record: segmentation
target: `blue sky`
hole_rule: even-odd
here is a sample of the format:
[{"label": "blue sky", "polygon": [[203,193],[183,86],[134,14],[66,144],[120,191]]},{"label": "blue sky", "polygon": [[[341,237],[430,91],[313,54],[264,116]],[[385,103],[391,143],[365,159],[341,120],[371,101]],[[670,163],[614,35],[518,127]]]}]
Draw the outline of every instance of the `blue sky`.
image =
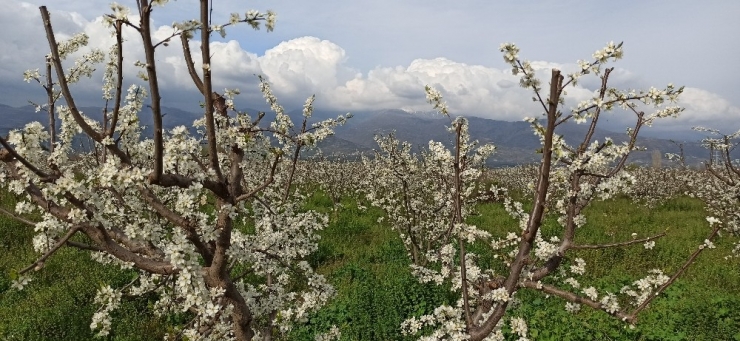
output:
[{"label": "blue sky", "polygon": [[[625,88],[663,87],[670,82],[688,87],[681,104],[688,108],[681,118],[656,124],[655,131],[687,131],[693,125],[717,126],[729,131],[740,128],[739,67],[740,37],[740,2],[734,1],[513,1],[330,0],[318,1],[251,1],[215,0],[214,20],[227,22],[229,13],[271,9],[278,13],[277,27],[271,34],[241,26],[228,29],[226,39],[214,43],[214,71],[218,87],[240,88],[244,94],[237,103],[246,107],[261,102],[255,88],[255,73],[267,76],[286,108],[297,108],[309,94],[317,94],[317,107],[345,111],[358,111],[391,108],[427,110],[422,86],[430,83],[441,89],[453,112],[514,121],[539,114],[528,92],[518,87],[497,49],[502,42],[514,42],[521,48],[521,57],[534,61],[544,76],[552,66],[568,70],[579,59],[587,59],[609,41],[625,41],[625,58],[615,64],[614,85]],[[0,0],[6,10],[0,13],[0,52],[0,103],[16,105],[44,98],[38,88],[22,82],[22,71],[42,67],[46,45],[37,6],[46,4],[52,12],[55,28],[62,36],[85,30],[91,37],[91,45],[106,50],[112,41],[95,18],[110,10],[106,1],[34,0],[24,2]],[[164,105],[199,111],[192,86],[182,69],[179,43],[161,50],[158,63],[164,88]],[[154,10],[155,23],[163,37],[172,21],[196,18],[196,0],[170,0],[165,7]],[[101,105],[97,76],[90,82],[77,86],[76,90],[84,105]],[[595,80],[571,91],[573,101],[587,98],[595,88]],[[127,49],[127,62],[137,60],[137,48]],[[137,82],[133,66],[126,81]],[[135,1],[121,0],[122,5],[135,6]],[[612,123],[628,122],[615,116]]]}]

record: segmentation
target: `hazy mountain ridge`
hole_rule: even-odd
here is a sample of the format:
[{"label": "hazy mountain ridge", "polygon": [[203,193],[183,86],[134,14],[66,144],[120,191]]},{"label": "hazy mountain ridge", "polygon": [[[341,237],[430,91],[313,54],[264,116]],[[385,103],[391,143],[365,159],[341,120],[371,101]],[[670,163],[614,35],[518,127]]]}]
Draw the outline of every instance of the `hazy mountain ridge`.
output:
[{"label": "hazy mountain ridge", "polygon": [[[355,152],[369,152],[376,148],[374,135],[393,133],[401,140],[407,141],[418,147],[426,146],[430,140],[439,141],[451,146],[453,137],[446,128],[450,125],[450,119],[430,112],[411,112],[395,109],[353,113],[353,118],[344,126],[336,128],[335,135],[319,144],[325,154],[347,154]],[[492,143],[497,147],[497,151],[488,163],[493,166],[522,164],[535,162],[540,158],[536,151],[540,147],[539,140],[533,133],[529,123],[501,121],[470,116],[470,135],[482,143]],[[48,122],[48,116],[44,111],[36,113],[32,106],[14,107],[0,104],[0,134],[6,135],[9,130],[20,128],[32,121]],[[634,152],[629,161],[644,164],[651,164],[653,150],[658,150],[662,154],[679,152],[678,144],[668,139],[640,138],[637,143],[647,151]],[[169,107],[163,107],[163,123],[167,129],[181,125],[192,127],[193,121],[201,117],[202,113],[195,113]],[[568,144],[577,145],[588,127],[586,124],[565,124],[557,128],[557,132],[565,137]],[[706,159],[708,153],[697,141],[683,141],[684,151],[689,163],[694,164]],[[626,141],[627,134],[597,129],[593,138],[601,142],[609,135],[617,144]],[[330,118],[334,118],[348,112],[316,110],[309,124]],[[151,135],[152,117],[148,108],[140,117],[141,123],[150,129],[145,129],[144,135]],[[303,119],[302,110],[294,110],[287,113],[299,128]],[[83,107],[79,110],[92,117],[100,116],[103,108]],[[255,117],[259,110],[243,109]],[[272,120],[270,111],[263,121]]]}]

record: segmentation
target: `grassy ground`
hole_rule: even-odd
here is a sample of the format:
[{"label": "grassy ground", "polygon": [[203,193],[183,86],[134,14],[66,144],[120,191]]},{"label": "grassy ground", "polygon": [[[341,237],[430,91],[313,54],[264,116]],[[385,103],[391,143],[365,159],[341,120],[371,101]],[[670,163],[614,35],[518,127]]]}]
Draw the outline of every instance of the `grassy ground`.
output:
[{"label": "grassy ground", "polygon": [[[34,252],[31,246],[31,239],[34,233],[27,226],[0,216],[0,340],[86,340],[93,339],[94,335],[89,327],[91,318],[97,307],[92,304],[97,289],[105,284],[121,287],[134,278],[134,273],[124,273],[114,268],[102,266],[90,258],[89,253],[70,248],[63,248],[47,261],[43,270],[33,274],[33,280],[27,288],[21,291],[10,289],[11,282],[15,278],[17,271],[32,263],[39,255]],[[162,339],[168,321],[150,316],[146,308],[149,303],[154,301],[154,297],[143,297],[123,303],[121,310],[116,313],[121,322],[113,326],[110,340],[150,340],[154,338]],[[6,206],[11,199],[5,193],[0,199]]]},{"label": "grassy ground", "polygon": [[[336,214],[329,227],[323,231],[319,250],[308,260],[335,285],[339,293],[327,307],[312,317],[306,325],[295,329],[288,339],[295,340],[312,340],[315,332],[324,332],[332,325],[340,326],[344,340],[404,340],[398,325],[407,317],[428,313],[441,303],[454,302],[456,298],[446,288],[420,284],[409,274],[407,257],[401,242],[395,234],[376,220],[382,214],[377,210],[359,211],[352,201],[345,201],[345,207]],[[512,310],[512,315],[527,317],[532,338],[536,340],[740,340],[740,265],[737,260],[724,260],[730,249],[729,243],[719,241],[716,249],[708,250],[686,274],[642,315],[636,328],[632,329],[608,316],[585,307],[576,314],[566,313],[563,300],[545,297],[535,292],[521,291],[517,297],[525,303]],[[91,303],[97,289],[104,283],[121,287],[133,277],[99,265],[82,252],[67,249],[48,261],[45,269],[36,274],[30,286],[21,292],[9,290],[12,273],[32,262],[35,256],[30,247],[31,234],[14,222],[0,218],[0,340],[91,340],[90,319],[96,308]],[[668,230],[668,236],[657,242],[654,250],[646,250],[640,245],[622,249],[579,251],[578,255],[587,261],[587,276],[581,279],[581,284],[615,292],[624,285],[644,276],[649,269],[659,268],[671,273],[704,239],[708,231],[701,204],[692,198],[678,198],[655,209],[636,207],[624,198],[594,205],[587,212],[588,224],[579,231],[577,243],[589,243],[628,240],[633,231],[643,237]],[[152,318],[146,308],[155,298],[146,297],[124,303],[109,340],[159,340],[173,320]],[[470,221],[494,233],[511,230],[512,221],[498,204],[486,204],[480,208],[481,214]],[[309,204],[310,208],[330,212],[331,200],[321,195],[315,195]],[[546,235],[554,230],[554,222],[548,222],[543,230]]]},{"label": "grassy ground", "polygon": [[[371,209],[364,213],[355,209],[351,202],[323,234],[321,246],[313,261],[338,289],[339,294],[330,305],[293,334],[293,339],[309,340],[313,332],[324,330],[332,323],[340,326],[345,340],[403,340],[398,327],[405,318],[430,312],[442,302],[452,303],[457,299],[444,288],[418,284],[408,272],[409,262],[400,240],[385,227],[375,222],[380,212]],[[740,340],[740,279],[740,265],[737,260],[725,260],[732,246],[725,241],[719,241],[716,249],[708,250],[683,277],[639,317],[639,323],[634,329],[605,314],[585,307],[576,314],[565,312],[563,300],[524,290],[517,295],[523,304],[512,310],[512,316],[526,316],[534,340]],[[644,237],[667,231],[668,236],[657,242],[653,250],[647,250],[640,244],[626,248],[580,251],[577,255],[587,261],[587,275],[580,280],[582,285],[595,287],[601,291],[616,292],[623,286],[645,276],[650,269],[662,269],[668,274],[677,269],[709,233],[701,202],[688,198],[678,198],[654,209],[636,206],[627,199],[623,198],[594,204],[587,212],[588,222],[578,233],[577,243],[586,244],[630,240],[633,231]],[[516,225],[499,204],[487,204],[480,207],[480,214],[469,221],[496,234],[504,234]],[[325,198],[316,197],[312,203],[317,210],[331,205]],[[542,231],[547,235],[555,231],[555,222],[549,220]]]}]

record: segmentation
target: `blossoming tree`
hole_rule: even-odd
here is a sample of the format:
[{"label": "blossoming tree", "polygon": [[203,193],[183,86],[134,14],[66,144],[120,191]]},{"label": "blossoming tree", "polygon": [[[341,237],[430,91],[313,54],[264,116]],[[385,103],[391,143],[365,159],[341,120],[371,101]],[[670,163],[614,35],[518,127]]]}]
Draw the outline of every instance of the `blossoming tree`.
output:
[{"label": "blossoming tree", "polygon": [[[47,90],[48,102],[37,108],[48,110],[51,120],[48,128],[34,122],[1,138],[2,186],[20,196],[14,217],[29,224],[37,233],[32,246],[42,255],[32,264],[20,271],[12,286],[21,289],[32,279],[31,270],[42,270],[45,261],[63,246],[89,250],[96,261],[138,271],[138,277],[125,287],[101,287],[94,301],[101,307],[93,317],[91,327],[106,336],[111,326],[110,314],[125,296],[156,293],[155,313],[189,312],[192,317],[172,338],[214,340],[271,340],[324,304],[333,295],[333,288],[302,259],[316,248],[317,232],[327,224],[327,218],[319,213],[299,209],[303,197],[290,189],[301,149],[314,146],[347,118],[342,116],[310,125],[306,124],[313,111],[313,97],[305,101],[303,124],[296,127],[273,95],[267,82],[261,79],[261,90],[275,115],[252,115],[234,110],[233,100],[238,90],[214,91],[211,68],[210,36],[215,32],[225,34],[225,27],[241,23],[273,30],[275,13],[250,11],[243,15],[233,13],[229,23],[217,26],[210,21],[208,0],[200,0],[200,18],[173,24],[171,36],[161,41],[154,41],[150,18],[156,7],[166,5],[166,0],[138,0],[135,17],[129,17],[129,9],[114,3],[104,22],[112,33],[111,51],[89,50],[65,71],[66,59],[78,50],[82,52],[89,39],[83,33],[65,41],[57,41],[49,13],[44,6],[40,10],[50,49],[44,76],[37,71],[25,72],[26,81],[37,81]],[[162,124],[162,107],[156,53],[174,39],[179,37],[190,78],[203,99],[203,118],[194,122],[195,134],[183,125],[166,132]],[[70,85],[93,73],[95,64],[105,62],[103,92],[106,107],[101,120],[80,112]],[[132,66],[123,62],[123,52],[131,43],[143,46],[145,61],[133,63],[146,86],[134,85],[124,90],[124,69]],[[154,123],[153,139],[145,136],[137,118],[146,102],[151,109]],[[76,153],[72,148],[73,139],[80,133],[95,142],[91,153]],[[200,57],[190,52],[189,44],[196,33],[200,35]],[[123,41],[123,30],[131,30],[140,36],[140,41]],[[31,212],[40,216],[40,221],[30,221],[23,216]],[[58,137],[54,117],[61,121]]]},{"label": "blossoming tree", "polygon": [[[473,210],[479,196],[477,179],[481,176],[482,168],[486,159],[493,153],[494,149],[492,145],[477,146],[477,142],[470,140],[467,120],[461,117],[452,121],[449,129],[457,138],[456,143],[459,147],[454,153],[446,149],[441,142],[430,141],[428,147],[417,155],[413,153],[411,143],[401,142],[392,135],[375,137],[379,148],[372,159],[366,157],[363,162],[368,171],[365,181],[364,191],[371,204],[384,210],[391,228],[398,232],[416,269],[420,270],[432,259],[438,259],[434,252],[447,245],[456,229],[455,224]],[[471,229],[471,239],[479,231]],[[459,197],[452,194],[460,192]]]},{"label": "blossoming tree", "polygon": [[[711,135],[702,141],[709,152],[709,158],[704,164],[704,171],[694,176],[685,176],[680,178],[689,188],[689,193],[703,201],[706,205],[706,209],[709,214],[707,220],[712,228],[703,244],[699,246],[695,252],[696,257],[706,248],[714,248],[713,242],[720,236],[720,232],[724,229],[729,235],[736,236],[740,235],[740,213],[738,213],[738,205],[740,201],[740,160],[734,158],[735,150],[739,143],[740,131],[729,134],[723,134],[718,130],[695,126],[695,130],[705,132]],[[736,242],[733,252],[735,257],[740,256],[740,242]],[[671,155],[674,160],[682,161],[679,155]]]},{"label": "blossoming tree", "polygon": [[[421,282],[447,283],[460,294],[457,304],[439,306],[432,314],[409,318],[403,323],[402,330],[407,335],[420,334],[422,340],[502,340],[504,324],[523,340],[527,340],[528,330],[525,318],[507,315],[507,310],[519,289],[528,288],[565,299],[567,310],[577,310],[583,305],[602,310],[625,321],[634,322],[638,313],[674,280],[656,269],[619,292],[601,292],[593,287],[583,288],[576,278],[587,270],[585,260],[573,256],[575,250],[641,245],[652,249],[653,241],[665,235],[643,236],[633,235],[633,239],[610,244],[582,245],[576,241],[577,229],[587,223],[583,211],[593,200],[606,199],[629,188],[633,177],[623,169],[630,153],[637,149],[636,140],[640,129],[661,118],[676,116],[683,108],[663,104],[675,102],[683,89],[668,85],[664,90],[623,91],[607,86],[612,68],[602,67],[609,60],[622,58],[622,45],[610,44],[593,54],[593,61],[579,61],[580,70],[565,77],[559,70],[552,70],[548,92],[544,94],[531,63],[519,59],[517,46],[503,43],[501,50],[515,75],[521,74],[520,85],[533,91],[533,100],[541,106],[544,118],[527,118],[541,143],[541,159],[536,180],[528,186],[534,203],[528,213],[522,204],[511,199],[504,189],[492,188],[488,193],[499,195],[510,215],[519,221],[519,230],[495,237],[487,231],[500,229],[496,226],[485,230],[467,223],[467,216],[474,211],[474,181],[480,173],[473,165],[481,163],[494,149],[485,146],[475,149],[469,140],[465,119],[453,119],[450,129],[454,136],[453,149],[449,150],[441,144],[432,142],[421,157],[411,155],[409,146],[387,138],[379,138],[381,152],[375,160],[374,177],[381,183],[390,182],[391,186],[369,185],[369,200],[386,211],[393,228],[399,231],[414,261],[412,269]],[[610,139],[599,141],[593,137],[601,115],[619,108],[624,113],[634,115],[634,127],[627,129],[627,142],[617,143]],[[587,74],[598,76],[601,85],[590,100],[583,101],[566,113],[562,112],[567,88]],[[569,146],[557,128],[570,121],[587,125],[578,145]],[[427,98],[441,114],[450,116],[438,90],[427,87]],[[468,247],[474,243],[487,245],[497,263],[478,262],[484,255],[471,253]],[[408,179],[418,172],[425,179],[438,179],[434,185],[424,184],[417,190],[409,189]],[[540,227],[548,216],[556,218],[560,228],[557,233],[544,233]],[[647,115],[643,110],[655,106],[655,111]]]}]

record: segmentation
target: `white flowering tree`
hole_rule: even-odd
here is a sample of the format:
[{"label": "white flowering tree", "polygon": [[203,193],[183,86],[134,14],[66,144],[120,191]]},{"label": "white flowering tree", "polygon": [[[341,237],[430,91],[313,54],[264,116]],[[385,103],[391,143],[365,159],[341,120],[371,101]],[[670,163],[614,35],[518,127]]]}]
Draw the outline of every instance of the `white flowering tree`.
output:
[{"label": "white flowering tree", "polygon": [[[736,148],[740,143],[740,131],[728,135],[716,130],[696,126],[695,130],[704,132],[710,135],[703,140],[703,145],[709,150],[709,158],[704,164],[705,168],[703,173],[696,172],[697,176],[687,176],[681,179],[688,184],[690,193],[703,201],[706,205],[706,209],[711,216],[706,217],[712,228],[705,241],[696,251],[697,255],[706,247],[713,248],[713,241],[718,238],[722,229],[734,237],[740,235],[740,213],[738,209],[740,202],[740,160],[736,159]],[[740,242],[737,242],[733,251],[735,256],[740,256]]]},{"label": "white flowering tree", "polygon": [[335,215],[342,206],[341,199],[354,195],[357,191],[361,189],[361,185],[367,175],[361,162],[351,160],[352,155],[343,155],[337,154],[325,155],[320,153],[311,157],[307,162],[299,163],[303,175],[302,184],[307,192],[319,189],[325,193],[332,202]]},{"label": "white flowering tree", "polygon": [[[665,235],[639,236],[636,230],[632,239],[610,244],[589,245],[579,244],[576,237],[580,227],[587,223],[583,212],[593,200],[603,200],[628,189],[633,178],[623,170],[629,154],[636,149],[636,139],[640,129],[661,118],[676,116],[683,108],[664,105],[675,102],[683,89],[669,85],[663,90],[652,88],[647,91],[623,91],[607,86],[612,68],[603,68],[608,60],[622,58],[622,45],[610,44],[593,54],[593,61],[579,61],[580,70],[564,77],[559,70],[552,70],[548,92],[544,92],[530,63],[519,59],[517,46],[503,43],[501,50],[515,75],[521,75],[520,85],[533,91],[535,102],[542,106],[543,118],[526,118],[540,139],[542,156],[535,181],[528,186],[532,199],[532,210],[525,211],[522,204],[511,199],[502,189],[492,188],[489,193],[501,195],[506,209],[519,223],[519,229],[513,231],[503,227],[488,227],[486,231],[501,231],[492,235],[466,222],[465,200],[470,179],[462,176],[465,171],[459,131],[455,151],[429,148],[439,158],[452,158],[447,174],[452,177],[453,188],[439,188],[435,195],[420,193],[420,197],[445,197],[451,214],[447,218],[450,234],[441,239],[447,243],[427,253],[427,266],[413,266],[415,273],[422,282],[448,283],[461,294],[456,304],[439,306],[432,314],[410,318],[402,324],[404,334],[421,334],[422,340],[504,340],[503,326],[508,324],[510,331],[522,340],[527,340],[528,328],[524,317],[507,315],[507,309],[519,290],[526,288],[559,297],[567,302],[566,309],[574,311],[585,305],[605,312],[628,322],[635,322],[639,312],[674,280],[656,269],[618,292],[601,292],[595,287],[582,287],[576,278],[585,273],[587,264],[575,254],[580,249],[639,246],[651,249],[657,239]],[[627,129],[627,142],[617,143],[610,139],[599,141],[593,137],[600,118],[608,112],[618,110],[621,114],[634,115],[634,126]],[[563,112],[567,87],[576,84],[581,77],[589,74],[599,77],[601,85],[590,99],[582,102],[567,112]],[[568,145],[557,129],[570,121],[587,126],[577,145]],[[486,253],[493,253],[494,265],[478,261],[487,254],[474,255],[467,247],[477,241],[488,246]],[[443,114],[448,116],[448,110],[438,91],[427,87],[428,100]],[[558,232],[545,234],[541,228],[547,217],[558,220]],[[644,113],[648,108],[655,108],[651,114]]]},{"label": "white flowering tree", "polygon": [[[110,332],[111,314],[123,297],[154,293],[159,298],[153,308],[156,314],[187,312],[191,318],[172,338],[208,340],[270,340],[290,330],[292,325],[323,305],[333,295],[333,288],[303,260],[317,247],[317,232],[327,224],[327,218],[317,212],[300,210],[303,197],[290,189],[301,148],[314,146],[347,118],[341,117],[309,125],[305,122],[312,114],[313,96],[305,102],[303,126],[295,127],[273,95],[267,83],[261,79],[261,90],[275,115],[262,113],[254,116],[234,110],[233,98],[239,91],[214,92],[211,68],[210,37],[215,31],[223,35],[226,27],[240,23],[272,30],[276,14],[250,11],[244,15],[232,14],[230,22],[219,26],[210,22],[209,0],[200,0],[200,18],[173,24],[172,36],[155,42],[150,19],[156,7],[166,5],[167,0],[139,0],[133,17],[129,9],[113,3],[112,12],[103,19],[112,33],[112,48],[107,52],[86,49],[87,37],[82,34],[58,43],[47,8],[40,9],[50,48],[44,76],[33,70],[25,73],[26,81],[38,81],[47,91],[48,103],[37,106],[48,111],[52,120],[47,128],[35,122],[0,139],[1,185],[21,198],[14,211],[2,211],[29,225],[37,234],[32,244],[41,257],[19,272],[12,286],[21,289],[32,281],[32,270],[42,271],[45,261],[63,246],[89,250],[94,260],[138,272],[137,278],[124,287],[100,287],[94,302],[100,306],[90,326],[102,336]],[[194,132],[183,126],[164,131],[156,53],[176,37],[180,39],[187,68],[203,104],[203,117],[193,123]],[[101,119],[86,116],[78,108],[70,85],[93,73],[95,64],[105,62],[103,97],[106,107]],[[123,52],[131,43],[143,46],[145,61],[130,64],[123,63]],[[138,120],[144,105],[150,106],[154,121],[153,138],[145,136]],[[123,88],[126,67],[140,68],[139,76],[147,85]],[[95,142],[91,153],[77,153],[72,148],[73,138],[81,134]],[[193,55],[188,45],[195,34],[200,34],[200,57]],[[142,39],[123,42],[124,29],[137,33]],[[66,59],[76,52],[83,56],[72,64]],[[55,116],[61,121],[58,137]],[[41,217],[33,222],[28,216]]]},{"label": "white flowering tree", "polygon": [[[450,132],[454,134],[457,148],[453,151],[448,150],[441,142],[430,141],[428,147],[418,154],[412,153],[411,143],[398,141],[393,135],[375,137],[378,147],[373,159],[363,158],[368,174],[365,178],[364,193],[371,204],[384,210],[388,223],[392,229],[398,232],[414,265],[421,271],[430,260],[438,259],[437,252],[440,248],[449,243],[453,235],[461,233],[463,218],[470,214],[478,200],[478,183],[485,160],[493,153],[494,149],[492,145],[477,146],[477,141],[470,141],[467,120],[461,117],[451,121]],[[472,230],[479,233],[483,231]]]}]

